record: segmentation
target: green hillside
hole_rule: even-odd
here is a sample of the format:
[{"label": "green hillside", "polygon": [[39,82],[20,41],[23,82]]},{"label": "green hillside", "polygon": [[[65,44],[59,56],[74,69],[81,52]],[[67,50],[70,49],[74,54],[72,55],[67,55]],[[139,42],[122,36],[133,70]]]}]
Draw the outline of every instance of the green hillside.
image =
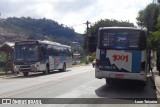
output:
[{"label": "green hillside", "polygon": [[64,44],[71,45],[69,44],[75,41],[80,43],[80,45],[83,41],[83,40],[82,36],[74,31],[75,30],[71,28],[58,23],[52,20],[43,18],[44,19],[35,19],[28,17],[27,18],[23,17],[19,18],[13,17],[14,18],[9,18],[5,19],[2,21],[0,21],[0,26],[1,30],[0,35],[2,38],[0,39],[0,43],[1,43],[8,40],[9,41],[13,41],[21,39],[31,38],[40,40],[47,39],[54,41],[56,41]]}]

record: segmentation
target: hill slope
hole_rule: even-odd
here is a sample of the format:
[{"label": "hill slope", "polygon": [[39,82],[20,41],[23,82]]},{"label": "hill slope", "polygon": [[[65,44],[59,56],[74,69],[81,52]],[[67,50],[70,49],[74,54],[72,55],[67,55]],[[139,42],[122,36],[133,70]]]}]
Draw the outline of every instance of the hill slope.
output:
[{"label": "hill slope", "polygon": [[75,30],[71,28],[58,23],[52,20],[43,18],[44,19],[34,19],[29,17],[25,18],[26,17],[17,18],[15,17],[11,18],[12,17],[5,19],[1,19],[0,22],[0,44],[1,44],[7,41],[12,41],[12,42],[20,40],[25,40],[28,38],[32,38],[36,40],[42,40],[46,39],[62,43],[63,44],[70,45],[74,42],[76,41],[77,42],[80,44],[84,43],[83,42],[83,37],[79,34],[74,31]]}]

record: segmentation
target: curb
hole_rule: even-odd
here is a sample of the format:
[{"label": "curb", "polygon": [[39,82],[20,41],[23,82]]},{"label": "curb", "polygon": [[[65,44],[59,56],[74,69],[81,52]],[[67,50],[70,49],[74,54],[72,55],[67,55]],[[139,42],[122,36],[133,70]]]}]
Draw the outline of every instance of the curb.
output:
[{"label": "curb", "polygon": [[[22,76],[24,74],[16,74],[18,75],[14,74],[3,74],[5,75],[0,75],[0,78],[5,79],[12,78],[13,77]],[[82,64],[72,65],[72,67],[76,67],[85,66],[91,66],[90,62],[89,64],[85,65],[87,64]]]},{"label": "curb", "polygon": [[5,79],[11,78],[14,77],[21,76],[23,74],[16,74],[18,75],[12,74],[4,74],[6,75],[1,75],[0,78]]},{"label": "curb", "polygon": [[154,70],[150,73],[152,73],[152,79],[155,84],[155,88],[157,93],[157,98],[160,98],[160,76],[158,74],[159,72],[155,70]]},{"label": "curb", "polygon": [[158,93],[160,94],[160,89],[158,88],[156,88]]},{"label": "curb", "polygon": [[157,93],[160,99],[160,76],[159,75],[155,75],[154,77],[155,81],[155,85],[156,87]]},{"label": "curb", "polygon": [[91,64],[78,64],[76,65],[72,65],[72,67],[76,67],[83,66],[89,66]]}]

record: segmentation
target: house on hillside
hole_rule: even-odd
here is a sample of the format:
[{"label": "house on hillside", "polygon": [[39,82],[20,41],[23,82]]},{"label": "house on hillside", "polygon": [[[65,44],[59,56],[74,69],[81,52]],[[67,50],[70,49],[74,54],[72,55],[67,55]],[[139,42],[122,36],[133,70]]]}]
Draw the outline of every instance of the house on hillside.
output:
[{"label": "house on hillside", "polygon": [[1,53],[5,53],[6,55],[6,61],[4,62],[6,62],[4,67],[6,74],[8,70],[9,71],[12,71],[13,73],[13,57],[14,47],[15,43],[11,42],[6,42],[1,45],[0,46],[0,51]]}]

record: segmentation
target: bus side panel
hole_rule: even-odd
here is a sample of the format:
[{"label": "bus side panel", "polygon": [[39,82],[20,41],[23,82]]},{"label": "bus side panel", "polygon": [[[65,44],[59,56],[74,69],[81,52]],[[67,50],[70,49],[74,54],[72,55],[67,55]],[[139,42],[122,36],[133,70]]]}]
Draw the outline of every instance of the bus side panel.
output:
[{"label": "bus side panel", "polygon": [[49,61],[50,59],[49,63],[50,61],[50,69],[62,69],[63,67],[64,62],[65,63],[67,68],[70,67],[71,67],[72,63],[71,62],[71,57],[63,56],[50,56]]},{"label": "bus side panel", "polygon": [[68,68],[72,67],[72,58],[69,56],[67,56],[66,59],[66,67]]},{"label": "bus side panel", "polygon": [[54,69],[61,69],[63,65],[62,66],[63,58],[59,56],[54,56],[52,57],[54,62],[54,63],[53,67],[54,65]]},{"label": "bus side panel", "polygon": [[140,73],[141,71],[141,63],[142,51],[132,51],[132,59],[133,57],[132,64],[132,72],[135,73]]},{"label": "bus side panel", "polygon": [[[46,64],[49,63],[50,63],[50,57],[48,56],[42,56],[40,62],[39,61],[39,66],[38,67],[39,71],[45,71],[46,69]],[[50,67],[50,69],[51,69],[51,68]]]},{"label": "bus side panel", "polygon": [[43,64],[39,64],[38,69],[38,71],[45,71],[46,69],[46,64],[45,63]]},{"label": "bus side panel", "polygon": [[52,70],[54,69],[54,58],[51,56],[49,56],[49,69]]}]

